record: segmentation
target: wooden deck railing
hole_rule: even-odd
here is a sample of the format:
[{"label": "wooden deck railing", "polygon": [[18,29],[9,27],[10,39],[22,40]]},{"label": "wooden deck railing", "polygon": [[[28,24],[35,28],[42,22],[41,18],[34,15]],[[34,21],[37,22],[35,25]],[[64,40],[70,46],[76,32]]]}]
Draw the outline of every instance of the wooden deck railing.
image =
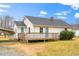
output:
[{"label": "wooden deck railing", "polygon": [[47,34],[43,33],[32,33],[28,34],[30,33],[27,34],[19,33],[18,36],[19,40],[20,39],[28,40],[26,39],[31,40],[36,40],[40,39],[38,40],[45,39],[59,39],[59,34],[57,33],[51,33]]}]

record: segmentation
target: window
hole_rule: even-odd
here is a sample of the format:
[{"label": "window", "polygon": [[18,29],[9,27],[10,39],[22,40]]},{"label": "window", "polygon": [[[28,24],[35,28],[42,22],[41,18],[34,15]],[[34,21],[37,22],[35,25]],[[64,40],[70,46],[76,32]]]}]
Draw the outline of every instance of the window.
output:
[{"label": "window", "polygon": [[29,29],[28,31],[30,34],[30,27],[27,29]]},{"label": "window", "polygon": [[40,28],[40,33],[43,33],[43,28]]}]

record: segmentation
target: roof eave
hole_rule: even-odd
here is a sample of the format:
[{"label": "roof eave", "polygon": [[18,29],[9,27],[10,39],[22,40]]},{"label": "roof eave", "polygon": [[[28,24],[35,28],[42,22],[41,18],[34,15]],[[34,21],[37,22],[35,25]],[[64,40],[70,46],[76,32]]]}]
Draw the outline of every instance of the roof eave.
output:
[{"label": "roof eave", "polygon": [[47,27],[58,28],[72,28],[69,26],[58,26],[46,25],[33,25],[36,27]]}]

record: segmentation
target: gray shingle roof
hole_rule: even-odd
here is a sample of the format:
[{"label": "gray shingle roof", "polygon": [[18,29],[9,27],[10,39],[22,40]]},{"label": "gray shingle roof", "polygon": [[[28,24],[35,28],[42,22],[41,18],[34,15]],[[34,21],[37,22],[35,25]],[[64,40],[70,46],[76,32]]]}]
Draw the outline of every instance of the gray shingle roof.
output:
[{"label": "gray shingle roof", "polygon": [[14,21],[17,26],[25,26],[24,22],[22,21]]},{"label": "gray shingle roof", "polygon": [[35,17],[29,16],[25,16],[34,24],[32,25],[38,26],[42,26],[40,25],[45,26],[47,26],[52,27],[50,26],[54,27],[52,26],[59,27],[70,27],[70,25],[65,22],[61,20],[56,20],[56,19],[52,21],[49,20],[51,19],[45,18]]}]

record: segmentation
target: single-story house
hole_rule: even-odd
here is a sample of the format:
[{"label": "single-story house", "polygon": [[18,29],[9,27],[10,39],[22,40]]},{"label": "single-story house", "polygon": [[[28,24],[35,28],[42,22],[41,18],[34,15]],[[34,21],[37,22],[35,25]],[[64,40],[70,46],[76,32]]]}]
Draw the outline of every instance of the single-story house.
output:
[{"label": "single-story house", "polygon": [[[55,19],[52,16],[51,18],[40,18],[40,17],[32,17],[32,16],[26,16],[24,17],[23,21],[15,21],[15,25],[14,27],[16,34],[15,36],[18,38],[18,33],[22,39],[23,36],[25,36],[25,39],[28,39],[31,40],[31,39],[58,39],[59,38],[59,33],[64,30],[65,28],[68,28],[68,30],[73,30],[71,29],[71,26],[62,20],[59,19]],[[24,35],[24,34],[26,34]],[[22,37],[21,36],[22,35]],[[23,34],[23,35],[22,34]]]},{"label": "single-story house", "polygon": [[[13,21],[10,20],[6,21],[6,25],[4,21],[3,21],[5,25],[9,30],[8,29],[8,33],[10,31],[10,32],[12,32],[12,36],[16,39],[21,39],[30,40],[43,39],[59,39],[59,35],[61,31],[63,31],[66,27],[68,30],[72,30],[71,25],[70,25],[62,20],[60,19],[55,19],[52,17],[48,18],[44,18],[29,16],[25,16],[23,20],[24,21],[15,21],[11,20]],[[13,30],[11,31],[10,30],[9,28],[8,28],[9,27]]]}]

